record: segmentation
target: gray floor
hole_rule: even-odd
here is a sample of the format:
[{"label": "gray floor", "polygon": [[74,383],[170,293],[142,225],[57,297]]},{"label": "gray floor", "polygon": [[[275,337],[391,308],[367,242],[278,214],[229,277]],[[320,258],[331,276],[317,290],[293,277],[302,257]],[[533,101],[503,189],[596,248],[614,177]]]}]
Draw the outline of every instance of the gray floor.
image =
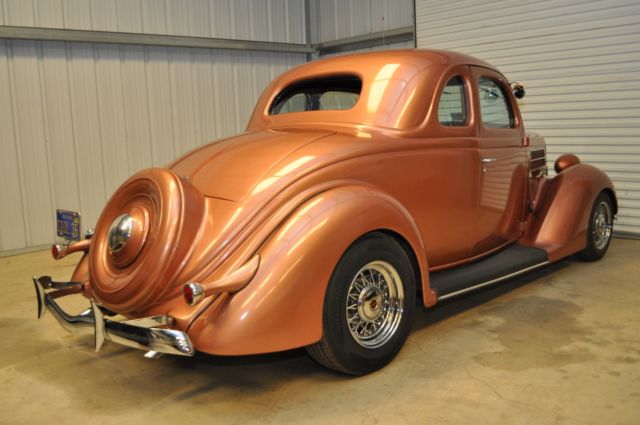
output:
[{"label": "gray floor", "polygon": [[[47,251],[0,259],[0,284],[4,292],[0,300],[1,357],[0,361],[0,423],[22,424],[45,423],[51,424],[196,423],[327,423],[342,424],[411,423],[453,424],[640,424],[640,241],[615,239],[605,260],[587,265],[571,258],[532,274],[456,300],[452,300],[427,311],[419,308],[415,327],[404,349],[392,364],[376,374],[356,379],[331,373],[314,364],[301,350],[263,356],[224,358],[202,355],[189,359],[166,356],[154,361],[144,359],[138,351],[107,343],[99,354],[92,352],[91,337],[68,335],[49,314],[40,323],[35,320],[35,301],[30,275],[49,274],[60,279],[68,278],[75,258],[54,262]],[[65,306],[81,310],[83,299],[67,301]]]}]

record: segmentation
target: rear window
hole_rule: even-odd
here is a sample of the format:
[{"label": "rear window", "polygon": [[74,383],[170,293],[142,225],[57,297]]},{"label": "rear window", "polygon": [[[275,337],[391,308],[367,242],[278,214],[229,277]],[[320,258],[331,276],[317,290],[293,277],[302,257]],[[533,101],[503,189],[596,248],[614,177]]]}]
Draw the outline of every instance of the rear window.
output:
[{"label": "rear window", "polygon": [[276,97],[269,109],[269,115],[276,115],[295,112],[330,110],[345,110],[350,109],[357,103],[362,87],[362,82],[357,76],[349,75],[334,76],[310,79],[297,82],[283,89]]}]

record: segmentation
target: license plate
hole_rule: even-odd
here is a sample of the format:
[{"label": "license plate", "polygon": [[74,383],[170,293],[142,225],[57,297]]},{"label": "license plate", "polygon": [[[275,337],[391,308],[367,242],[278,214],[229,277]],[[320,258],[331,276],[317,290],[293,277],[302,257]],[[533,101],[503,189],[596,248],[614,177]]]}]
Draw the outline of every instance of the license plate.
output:
[{"label": "license plate", "polygon": [[66,210],[56,209],[57,229],[57,235],[67,240],[72,240],[77,241],[81,239],[81,224],[80,213]]}]

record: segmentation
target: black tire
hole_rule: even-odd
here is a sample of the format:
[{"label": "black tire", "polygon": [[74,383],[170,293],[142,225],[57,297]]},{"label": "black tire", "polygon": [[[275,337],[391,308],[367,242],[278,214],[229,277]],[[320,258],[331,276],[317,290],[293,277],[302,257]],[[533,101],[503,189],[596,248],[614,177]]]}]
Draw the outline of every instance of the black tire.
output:
[{"label": "black tire", "polygon": [[589,218],[589,222],[587,234],[587,245],[585,249],[578,253],[578,257],[584,261],[592,262],[601,259],[605,254],[610,244],[613,225],[613,203],[609,194],[605,192],[601,192],[593,204]]},{"label": "black tire", "polygon": [[[362,375],[378,370],[390,362],[401,349],[410,331],[415,308],[416,284],[411,262],[401,245],[393,238],[382,233],[372,233],[360,239],[348,248],[336,266],[329,283],[324,302],[322,339],[317,343],[307,347],[307,351],[312,358],[325,367],[347,374]],[[346,317],[351,317],[351,328]]]}]

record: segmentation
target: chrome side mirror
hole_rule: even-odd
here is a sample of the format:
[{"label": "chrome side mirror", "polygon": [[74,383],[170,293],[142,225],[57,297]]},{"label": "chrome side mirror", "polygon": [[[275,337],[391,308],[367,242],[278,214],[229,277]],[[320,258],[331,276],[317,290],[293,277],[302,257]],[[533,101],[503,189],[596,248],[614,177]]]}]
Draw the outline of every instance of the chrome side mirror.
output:
[{"label": "chrome side mirror", "polygon": [[512,82],[511,84],[512,92],[514,96],[516,99],[521,99],[525,97],[526,91],[524,87],[521,83],[517,82]]}]

